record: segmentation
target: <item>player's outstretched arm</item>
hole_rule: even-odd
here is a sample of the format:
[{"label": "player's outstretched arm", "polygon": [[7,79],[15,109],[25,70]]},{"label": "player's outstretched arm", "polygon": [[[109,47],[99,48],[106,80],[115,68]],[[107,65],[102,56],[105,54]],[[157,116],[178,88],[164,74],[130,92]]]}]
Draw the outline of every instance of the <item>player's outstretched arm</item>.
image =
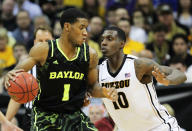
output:
[{"label": "player's outstretched arm", "polygon": [[88,90],[94,98],[95,97],[104,98],[108,98],[115,101],[116,99],[117,101],[117,90],[116,92],[115,88],[107,88],[109,89],[99,86],[98,81],[98,73],[97,69],[98,59],[96,51],[90,48],[90,62],[88,76],[88,88],[89,88]]},{"label": "player's outstretched arm", "polygon": [[135,60],[135,65],[136,75],[139,80],[143,83],[148,83],[152,80],[152,76],[154,76],[158,82],[162,84],[167,86],[168,85],[175,85],[183,83],[186,79],[186,75],[182,72],[174,68],[169,67],[167,66],[163,66],[158,64],[152,60],[145,58],[140,58]]},{"label": "player's outstretched arm", "polygon": [[7,120],[6,118],[0,110],[0,119],[1,127],[1,131],[23,131],[23,130],[19,128]]},{"label": "player's outstretched arm", "polygon": [[10,99],[7,110],[6,115],[6,117],[10,122],[17,113],[21,105],[22,104],[18,103],[15,101],[11,99]]},{"label": "player's outstretched arm", "polygon": [[37,44],[31,49],[28,57],[22,61],[18,63],[19,64],[15,67],[16,68],[12,70],[7,73],[4,78],[4,83],[6,88],[10,86],[9,82],[7,81],[12,80],[14,81],[15,80],[15,76],[20,72],[24,71],[28,71],[28,70],[32,69],[33,66],[37,64],[39,65],[43,65],[45,63],[48,53],[49,47],[47,43],[40,43],[38,44]]}]

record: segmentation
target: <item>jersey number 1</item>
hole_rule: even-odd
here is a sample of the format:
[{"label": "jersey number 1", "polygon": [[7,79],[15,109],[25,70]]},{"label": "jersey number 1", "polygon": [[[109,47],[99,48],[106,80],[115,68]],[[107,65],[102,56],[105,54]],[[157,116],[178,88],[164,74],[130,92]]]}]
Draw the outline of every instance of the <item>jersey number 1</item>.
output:
[{"label": "jersey number 1", "polygon": [[117,109],[124,108],[128,108],[129,106],[128,101],[124,92],[118,92],[118,102],[113,102],[114,108]]},{"label": "jersey number 1", "polygon": [[69,100],[69,96],[70,84],[64,84],[64,89],[62,101],[68,101]]}]

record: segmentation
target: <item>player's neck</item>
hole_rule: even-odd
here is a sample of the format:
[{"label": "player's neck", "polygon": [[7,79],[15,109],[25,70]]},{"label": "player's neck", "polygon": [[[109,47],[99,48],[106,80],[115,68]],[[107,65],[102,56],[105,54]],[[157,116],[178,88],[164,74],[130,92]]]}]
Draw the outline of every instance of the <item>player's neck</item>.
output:
[{"label": "player's neck", "polygon": [[58,43],[59,41],[58,45],[59,43],[59,46],[64,53],[69,59],[75,57],[77,52],[77,47],[74,47],[72,43],[70,42],[66,36],[62,36],[60,37]]},{"label": "player's neck", "polygon": [[123,61],[124,57],[124,56],[123,52],[119,52],[121,53],[116,54],[113,56],[108,58],[109,62],[108,60],[109,67],[111,72],[116,72],[120,67]]}]

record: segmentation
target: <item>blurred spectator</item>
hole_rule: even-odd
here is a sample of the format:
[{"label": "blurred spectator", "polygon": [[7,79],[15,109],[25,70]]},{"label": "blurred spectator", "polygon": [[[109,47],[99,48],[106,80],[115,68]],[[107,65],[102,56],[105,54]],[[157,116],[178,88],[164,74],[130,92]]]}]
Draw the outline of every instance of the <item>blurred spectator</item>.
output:
[{"label": "blurred spectator", "polygon": [[167,30],[166,26],[163,26],[165,25],[159,23],[154,26],[153,31],[152,31],[154,35],[152,36],[154,37],[152,42],[148,44],[147,43],[146,49],[151,50],[154,54],[155,61],[160,64],[165,64],[166,60],[167,60],[171,57],[167,54],[169,54],[169,48],[170,44],[165,40],[165,35],[166,37]]},{"label": "blurred spectator", "polygon": [[130,21],[126,19],[122,18],[117,24],[118,27],[122,29],[125,33],[127,37],[127,41],[125,45],[123,50],[125,54],[130,54],[137,55],[137,53],[138,53],[143,50],[144,50],[145,46],[144,48],[144,44],[141,43],[133,40],[130,38],[129,37],[130,28],[131,24],[130,26]]},{"label": "blurred spectator", "polygon": [[16,3],[13,11],[14,15],[17,15],[20,11],[21,10],[25,10],[30,13],[29,14],[29,15],[31,19],[33,19],[37,16],[42,15],[42,12],[40,7],[38,7],[40,6],[36,4],[31,2],[28,0],[16,0]]},{"label": "blurred spectator", "polygon": [[174,11],[174,12],[177,11],[178,7],[178,0],[152,0],[153,2],[154,7],[156,8],[162,3],[166,3],[170,5]]},{"label": "blurred spectator", "polygon": [[108,0],[84,0],[83,6],[82,10],[88,14],[90,18],[97,15],[97,16],[104,17],[105,13],[105,8],[107,1]]},{"label": "blurred spectator", "polygon": [[39,25],[39,27],[35,29],[34,34],[34,44],[36,44],[40,42],[47,42],[49,40],[53,40],[53,32],[50,26],[41,25],[40,27]]},{"label": "blurred spectator", "polygon": [[91,18],[90,21],[88,28],[89,36],[90,39],[98,43],[99,41],[99,39],[103,29],[103,19],[102,21],[101,17],[97,16],[95,16]]},{"label": "blurred spectator", "polygon": [[37,27],[44,25],[42,26],[46,25],[44,26],[50,26],[51,23],[50,22],[49,18],[47,16],[43,15],[41,16],[39,16],[35,17],[34,22],[33,20],[34,25],[34,29],[39,28]]},{"label": "blurred spectator", "polygon": [[115,124],[110,116],[106,116],[108,117],[105,117],[95,123],[95,127],[99,130],[97,131],[114,131],[114,126]]},{"label": "blurred spectator", "polygon": [[186,79],[185,83],[192,83],[191,74],[187,73],[187,67],[183,59],[182,59],[178,57],[176,57],[172,58],[169,62],[169,66],[177,69],[185,73],[187,77],[187,81]]},{"label": "blurred spectator", "polygon": [[5,67],[5,71],[9,71],[13,69],[14,67],[15,69],[15,67],[18,63],[20,61],[21,57],[28,54],[27,51],[25,44],[20,43],[16,43],[13,47],[13,52],[15,60],[16,58],[16,63],[6,68]]},{"label": "blurred spectator", "polygon": [[53,29],[53,33],[55,38],[61,37],[60,36],[62,32],[62,29],[59,21],[56,21]]},{"label": "blurred spectator", "polygon": [[4,28],[0,28],[0,69],[2,69],[10,66],[14,64],[15,64],[16,61],[13,55],[13,52],[11,47],[7,45],[9,44],[7,44],[8,42],[8,37],[7,30]]},{"label": "blurred spectator", "polygon": [[173,46],[172,44],[173,48],[173,54],[171,54],[172,59],[174,57],[179,57],[184,60],[185,64],[186,62],[187,69],[192,63],[192,57],[188,52],[188,40],[186,36],[187,35],[180,34],[176,34],[173,38],[172,42]]},{"label": "blurred spectator", "polygon": [[[171,41],[174,35],[178,33],[181,33],[186,34],[186,32],[181,28],[177,26],[174,20],[173,14],[172,10],[170,6],[166,4],[162,4],[158,7],[157,11],[159,22],[165,25],[166,26],[167,26],[168,31],[166,35],[166,40]],[[148,42],[154,41],[153,40],[153,33],[151,32],[149,33]]]},{"label": "blurred spectator", "polygon": [[2,4],[2,9],[1,16],[3,25],[8,31],[12,31],[16,29],[17,25],[16,24],[16,18],[13,14],[13,10],[15,2],[13,1],[15,0],[4,0]]},{"label": "blurred spectator", "polygon": [[110,7],[106,12],[106,19],[107,25],[111,26],[112,24],[113,26],[116,25],[116,14],[115,16],[116,7],[114,6]]},{"label": "blurred spectator", "polygon": [[139,53],[139,55],[137,56],[145,58],[152,59],[154,58],[153,53],[149,50],[145,50],[147,49],[143,50]]},{"label": "blurred spectator", "polygon": [[80,8],[84,7],[83,6],[84,0],[63,0],[63,5],[66,6],[72,6]]},{"label": "blurred spectator", "polygon": [[33,28],[31,24],[31,20],[27,11],[20,11],[17,15],[17,22],[18,28],[16,28],[16,29],[13,33],[13,37],[15,38],[18,43],[22,43],[26,44],[27,50],[29,50],[33,45]]},{"label": "blurred spectator", "polygon": [[102,119],[104,117],[105,107],[104,109],[103,105],[97,105],[93,104],[95,105],[90,105],[89,108],[89,113],[90,121],[93,123],[97,122],[97,121]]},{"label": "blurred spectator", "polygon": [[143,11],[144,15],[144,17],[145,17],[148,24],[150,25],[155,23],[156,21],[156,14],[154,10],[152,0],[137,0],[135,5],[135,9],[141,9]]},{"label": "blurred spectator", "polygon": [[119,19],[123,19],[122,18],[130,20],[130,17],[128,11],[127,12],[126,8],[117,8],[115,12],[116,20],[116,24],[121,20]]},{"label": "blurred spectator", "polygon": [[40,4],[44,15],[45,13],[46,17],[47,15],[48,17],[51,22],[51,27],[53,27],[55,23],[55,19],[56,21],[58,17],[57,7],[56,9],[56,4],[55,0],[42,0],[44,1],[40,1]]},{"label": "blurred spectator", "polygon": [[[87,44],[90,45],[88,46],[92,48],[97,52],[98,58],[101,58],[103,55],[101,51],[100,47],[98,43],[90,39],[89,38],[88,36],[87,40]],[[89,36],[89,33],[88,34]]]},{"label": "blurred spectator", "polygon": [[133,19],[132,17],[133,22],[133,26],[131,26],[130,37],[131,39],[139,42],[144,43],[147,41],[147,34],[145,30],[145,19],[142,11],[138,9],[134,11],[133,14]]},{"label": "blurred spectator", "polygon": [[192,1],[190,0],[179,0],[177,16],[177,19],[179,23],[188,27],[188,28],[192,27]]}]

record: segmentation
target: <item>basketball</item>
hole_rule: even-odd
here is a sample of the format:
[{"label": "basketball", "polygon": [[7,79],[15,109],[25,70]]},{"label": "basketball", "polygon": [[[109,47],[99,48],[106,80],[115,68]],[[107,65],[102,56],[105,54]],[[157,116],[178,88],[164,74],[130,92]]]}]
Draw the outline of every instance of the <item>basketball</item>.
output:
[{"label": "basketball", "polygon": [[34,76],[26,72],[22,72],[16,77],[15,81],[9,80],[10,86],[9,88],[8,86],[8,93],[12,99],[19,103],[21,103],[21,104],[29,102],[35,98],[38,93],[39,88],[38,85],[38,84]]}]

